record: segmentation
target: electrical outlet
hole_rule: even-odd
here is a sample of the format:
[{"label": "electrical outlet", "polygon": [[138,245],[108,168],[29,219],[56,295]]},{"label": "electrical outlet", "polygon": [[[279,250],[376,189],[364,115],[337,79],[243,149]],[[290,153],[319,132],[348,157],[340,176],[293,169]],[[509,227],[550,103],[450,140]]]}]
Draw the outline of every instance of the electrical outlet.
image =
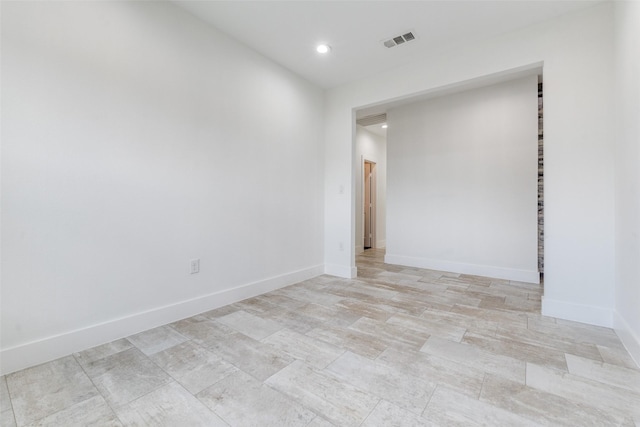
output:
[{"label": "electrical outlet", "polygon": [[194,274],[199,273],[200,267],[200,261],[199,259],[195,259],[190,261],[190,274]]},{"label": "electrical outlet", "polygon": [[344,246],[343,242],[340,242],[339,245],[339,249],[340,251],[344,251]]}]

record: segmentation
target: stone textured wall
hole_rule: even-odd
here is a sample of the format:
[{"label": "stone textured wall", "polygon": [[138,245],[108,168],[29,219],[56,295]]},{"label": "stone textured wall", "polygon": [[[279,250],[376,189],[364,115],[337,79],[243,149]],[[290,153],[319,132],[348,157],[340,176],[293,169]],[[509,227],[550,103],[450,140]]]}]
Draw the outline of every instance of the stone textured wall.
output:
[{"label": "stone textured wall", "polygon": [[544,177],[543,166],[544,162],[543,145],[543,85],[540,81],[538,85],[538,267],[540,273],[544,273]]}]

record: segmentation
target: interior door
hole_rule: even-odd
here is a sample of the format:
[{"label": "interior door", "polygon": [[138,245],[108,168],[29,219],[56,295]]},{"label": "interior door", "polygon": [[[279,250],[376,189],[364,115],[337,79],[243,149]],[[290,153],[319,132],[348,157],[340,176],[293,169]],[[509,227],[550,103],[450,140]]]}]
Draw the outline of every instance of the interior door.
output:
[{"label": "interior door", "polygon": [[367,249],[372,247],[372,199],[371,195],[372,183],[372,164],[369,162],[364,162],[364,199],[363,203],[364,213],[364,248]]}]

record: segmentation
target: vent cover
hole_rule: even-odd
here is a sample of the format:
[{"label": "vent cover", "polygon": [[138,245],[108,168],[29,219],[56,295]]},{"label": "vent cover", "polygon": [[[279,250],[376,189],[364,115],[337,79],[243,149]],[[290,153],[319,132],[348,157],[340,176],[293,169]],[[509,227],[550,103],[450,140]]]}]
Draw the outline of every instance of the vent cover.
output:
[{"label": "vent cover", "polygon": [[356,123],[362,126],[369,126],[378,124],[385,123],[387,119],[386,117],[386,113],[381,113],[383,114],[377,114],[364,117],[356,120]]},{"label": "vent cover", "polygon": [[416,39],[416,37],[412,31],[410,31],[401,35],[395,36],[383,41],[383,45],[388,48],[394,47],[407,42],[410,42]]}]

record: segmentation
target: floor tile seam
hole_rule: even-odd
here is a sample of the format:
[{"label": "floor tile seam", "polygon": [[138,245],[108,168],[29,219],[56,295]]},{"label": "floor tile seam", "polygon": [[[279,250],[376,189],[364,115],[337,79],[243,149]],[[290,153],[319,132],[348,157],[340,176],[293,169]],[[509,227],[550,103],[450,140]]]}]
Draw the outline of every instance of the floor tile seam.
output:
[{"label": "floor tile seam", "polygon": [[[598,344],[581,342],[582,343],[570,342],[567,345],[567,342],[559,339],[554,339],[555,343],[552,344],[542,343],[538,341],[534,342],[526,340],[514,340],[513,338],[505,337],[500,337],[500,333],[498,330],[497,333],[496,338],[501,339],[508,339],[512,341],[521,342],[521,343],[549,349],[561,352],[570,354],[581,357],[586,357],[575,354],[570,351],[566,350],[566,345],[570,346],[574,345],[579,346],[592,346],[597,349]],[[596,361],[603,362],[602,356],[600,354],[600,360],[594,359],[590,359]],[[561,346],[565,348],[556,347],[556,344]]]},{"label": "floor tile seam", "polygon": [[[107,354],[107,355],[91,361],[87,363],[87,365],[92,364],[98,362],[107,358],[131,349],[132,348],[137,348],[132,342],[128,340],[128,336],[126,337],[120,338],[106,343],[101,345],[106,345],[121,340],[125,340],[129,343],[130,347],[119,350],[113,353]],[[76,355],[95,348],[93,347],[79,352],[75,352],[70,354],[83,369],[84,371],[84,367]]]},{"label": "floor tile seam", "polygon": [[[292,360],[277,371],[272,374],[264,380],[259,379],[239,366],[223,354],[211,348],[204,348],[208,351],[218,356],[219,358],[232,366],[245,374],[250,376],[257,381],[263,384],[267,379],[283,370],[299,359],[289,355],[289,354],[272,346],[269,347],[273,348],[278,350],[278,356],[285,356]],[[205,390],[222,380],[222,378],[213,384],[205,388]],[[264,343],[265,346],[269,344]]]},{"label": "floor tile seam", "polygon": [[[11,411],[11,416],[13,420],[16,427],[21,427],[17,422],[16,417],[15,419],[15,414],[12,409],[7,409],[4,411],[2,411],[2,413]],[[0,415],[1,417],[1,412]]]},{"label": "floor tile seam", "polygon": [[[82,370],[91,382],[94,388],[98,393],[98,394],[104,401],[107,406],[122,425],[125,426],[125,424],[120,418],[114,407],[110,401],[107,398],[100,390],[97,386],[93,379],[88,373],[83,365],[79,363],[74,353],[74,358]],[[118,354],[127,350],[132,349],[130,348],[120,351],[92,362],[91,363],[101,360],[113,355]],[[132,345],[133,347],[133,343],[129,343]],[[61,412],[57,411],[56,413]]]},{"label": "floor tile seam", "polygon": [[[14,422],[16,423],[16,427],[20,427],[24,426],[33,425],[47,418],[55,415],[59,413],[70,409],[98,396],[102,398],[108,404],[105,399],[98,391],[98,394],[87,398],[83,400],[72,404],[56,411],[45,415],[44,416],[34,420],[32,420],[25,424],[20,424],[18,423],[14,412]],[[117,416],[111,407],[108,408]]]},{"label": "floor tile seam", "polygon": [[[631,395],[638,398],[640,402],[640,392],[633,391],[622,387],[580,376],[567,371],[563,371],[550,367],[540,365],[535,363],[527,362],[527,369],[529,364],[537,366],[544,369],[552,370],[561,374],[564,381],[568,375],[568,380],[572,380],[585,383],[594,387],[599,387],[602,391],[602,387],[608,393],[612,393],[624,395]],[[582,402],[589,406],[594,406],[587,401]],[[539,390],[531,386],[529,387]],[[528,386],[530,384],[524,384]]]},{"label": "floor tile seam", "polygon": [[[605,407],[604,405],[600,405],[592,400],[590,400],[588,396],[574,397],[569,397],[565,395],[537,388],[526,384],[525,386],[532,390],[553,396],[562,398],[574,404],[603,414],[608,417],[616,419],[619,417],[633,419],[634,413],[627,410],[622,411],[622,408],[617,408]],[[590,384],[594,386],[600,385],[601,386],[606,384],[598,383],[600,384]],[[640,417],[640,412],[638,412],[638,413]]]},{"label": "floor tile seam", "polygon": [[[417,376],[413,376],[408,372],[399,371],[384,360],[380,360],[376,359],[368,359],[375,364],[377,363],[390,370],[395,371],[396,375],[401,374],[406,377],[411,378],[426,386],[426,387],[435,389],[439,382],[423,379]],[[391,403],[394,403],[389,399],[373,391],[365,390],[360,386],[354,383],[348,378],[330,369],[330,364],[325,368],[322,371],[341,381],[349,384],[353,387],[365,393],[373,395],[381,400],[385,400]],[[384,377],[384,375],[380,375],[375,372],[368,371],[369,375],[376,375]],[[415,415],[420,415],[420,413],[416,413],[407,408],[402,408]],[[393,404],[400,406],[397,402]]]},{"label": "floor tile seam", "polygon": [[[338,358],[347,351],[347,350],[336,345],[322,340],[319,338],[310,336],[297,332],[285,327],[281,330],[274,333],[273,336],[276,333],[286,329],[286,330],[291,332],[296,333],[304,337],[314,341],[318,341],[321,343],[342,351],[342,353],[332,360],[329,364]],[[278,351],[282,352],[291,357],[295,360],[299,360],[306,361],[306,359],[302,359],[290,353],[284,349],[280,347],[268,342],[263,342],[261,339],[262,344],[268,345]],[[265,340],[271,336],[263,338]]]},{"label": "floor tile seam", "polygon": [[[191,340],[191,338],[186,336],[177,330],[171,324],[176,322],[171,322],[142,332],[125,337],[128,341],[144,355],[147,357],[151,356],[166,350],[174,347],[187,341]],[[152,353],[147,353],[140,347],[134,342],[129,339],[130,337],[157,329],[161,328],[166,328],[170,329],[177,334],[184,338],[184,341],[179,342],[169,347],[156,351]],[[181,320],[189,319],[194,316],[191,316]]]},{"label": "floor tile seam", "polygon": [[[181,388],[184,392],[198,400],[198,402],[206,408],[217,416],[223,418],[210,408],[195,395],[187,390],[180,382],[171,377],[170,376],[171,380],[165,383],[160,385],[146,393],[138,397],[137,397],[126,403],[116,406],[117,409],[122,409],[130,405],[139,400],[144,398],[157,391],[172,384],[172,382],[176,386]],[[112,407],[110,403],[105,399],[106,403],[108,404],[123,426],[128,425],[122,421],[118,414],[118,411]],[[226,420],[222,420],[230,426],[231,424],[227,423]]]},{"label": "floor tile seam", "polygon": [[[304,404],[304,403],[296,398],[296,396],[290,395],[276,388],[267,382],[270,378],[279,373],[281,371],[278,371],[263,381],[258,380],[261,384],[263,386],[276,393],[284,399],[292,402],[296,404],[300,407],[312,413],[317,417],[325,418],[320,413]],[[316,396],[322,398],[316,394],[312,393]],[[311,369],[316,370],[309,365]],[[309,423],[313,421],[312,418]]]},{"label": "floor tile seam", "polygon": [[[478,399],[479,401],[484,403],[515,414],[520,417],[524,418],[538,425],[555,425],[557,424],[549,424],[550,421],[545,417],[541,417],[546,421],[542,424],[539,418],[531,414],[526,413],[516,413],[510,409],[506,406],[499,405],[493,404],[488,398],[483,398],[481,393]],[[541,393],[546,395],[552,398],[561,398],[568,401],[581,407],[586,406],[592,408],[591,406],[580,404],[579,403],[566,398],[563,396],[559,396],[542,390],[536,389],[527,385],[522,385],[527,389],[535,393]],[[557,425],[565,426],[574,426],[575,424],[560,423]],[[483,381],[483,390],[484,388],[484,379]],[[554,422],[558,422],[556,419]]]},{"label": "floor tile seam", "polygon": [[376,409],[382,403],[383,399],[380,399],[367,415],[367,416],[363,418],[363,419],[358,425],[359,427],[365,424],[367,420]]},{"label": "floor tile seam", "polygon": [[[579,331],[572,330],[570,331],[562,330],[563,326],[557,326],[557,330],[552,330],[555,328],[551,326],[536,329],[536,326],[531,327],[528,323],[528,329],[540,333],[549,333],[559,337],[560,338],[570,340],[574,342],[574,336],[583,339],[588,339],[596,345],[603,345],[608,346],[611,348],[617,348],[622,349],[624,347],[615,333],[608,336],[603,335],[598,333],[594,333],[586,328],[584,331],[577,330]],[[611,347],[608,345],[601,342],[596,343],[595,341],[605,341],[609,344],[616,344],[616,347]],[[553,329],[550,331],[544,329],[546,329]]]},{"label": "floor tile seam", "polygon": [[[269,379],[281,372],[281,370],[268,377],[263,381],[258,380],[265,386],[271,390],[276,392],[285,398],[290,400],[306,410],[310,411],[318,417],[325,419],[324,415],[306,405],[303,401],[301,401],[297,395],[288,393],[275,387],[268,383]],[[316,398],[323,401],[327,401],[323,397],[310,390],[306,389],[306,392],[312,394]],[[313,371],[320,372],[325,371],[323,370],[320,371],[310,367]],[[334,404],[328,403],[332,406]],[[314,421],[312,419],[310,422]]]},{"label": "floor tile seam", "polygon": [[610,382],[605,382],[588,377],[576,372],[572,372],[569,366],[569,362],[566,356],[568,355],[580,358],[585,359],[606,365],[612,367],[616,370],[624,371],[619,373],[624,375],[625,371],[630,371],[635,373],[639,373],[639,371],[628,368],[616,365],[609,364],[605,362],[600,362],[589,358],[576,355],[573,355],[569,353],[565,353],[565,361],[567,365],[567,372],[572,375],[579,378],[585,379],[596,382],[601,384],[618,388],[640,396],[640,389],[634,390],[628,387],[620,385],[613,384]]},{"label": "floor tile seam", "polygon": [[517,365],[522,364],[524,369],[522,380],[524,381],[519,382],[507,377],[500,372],[491,371],[487,371],[486,368],[478,368],[472,364],[474,362],[468,362],[465,360],[457,360],[449,359],[446,357],[420,350],[420,352],[427,354],[430,356],[439,357],[448,361],[457,363],[466,367],[476,369],[482,371],[485,375],[489,373],[523,384],[526,382],[526,365],[528,362],[509,356],[501,355],[471,344],[456,343],[459,344],[470,345],[480,352],[482,357],[486,357],[490,359],[501,358],[507,359]]},{"label": "floor tile seam", "polygon": [[220,380],[215,382],[215,383],[195,394],[191,394],[187,389],[187,393],[189,393],[201,404],[215,415],[221,419],[226,425],[230,427],[234,425],[231,422],[227,421],[227,419],[206,404],[198,395],[219,382],[223,380],[222,379]]},{"label": "floor tile seam", "polygon": [[426,405],[420,416],[426,420],[429,421],[429,419],[425,414],[429,408],[430,405],[434,395],[435,395],[438,390],[438,388],[443,387],[440,383],[436,383],[436,385],[430,395]]},{"label": "floor tile seam", "polygon": [[14,424],[15,423],[17,427],[18,425],[16,417],[13,402],[13,398],[11,395],[11,391],[8,384],[7,379],[7,375],[4,375],[5,383],[9,400],[9,403],[10,407],[5,411],[11,410],[12,416],[14,420]]},{"label": "floor tile seam", "polygon": [[[520,361],[524,363],[539,363],[534,361],[526,359],[519,358],[502,352],[498,352],[485,347],[480,347],[480,348],[495,354],[498,356],[505,357],[509,357],[516,360]],[[568,370],[561,370],[564,372],[568,372]],[[542,365],[542,364],[539,366],[549,366],[547,365]],[[566,367],[566,359],[564,363]],[[471,343],[467,342],[465,343],[469,344]],[[540,356],[542,358],[546,356]],[[557,353],[561,353],[563,352],[559,352]],[[557,369],[560,370],[562,369]]]}]

